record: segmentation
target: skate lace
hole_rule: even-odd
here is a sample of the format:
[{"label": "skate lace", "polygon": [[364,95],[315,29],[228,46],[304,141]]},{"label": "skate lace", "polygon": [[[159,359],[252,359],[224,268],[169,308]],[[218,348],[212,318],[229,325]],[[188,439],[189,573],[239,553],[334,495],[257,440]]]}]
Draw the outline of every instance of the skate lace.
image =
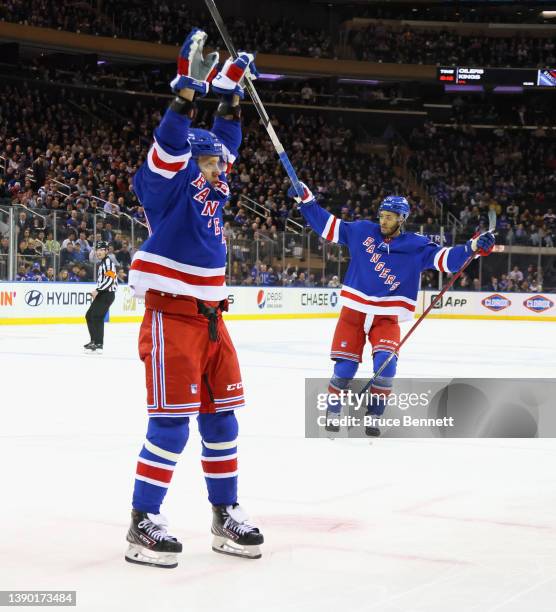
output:
[{"label": "skate lace", "polygon": [[160,541],[166,539],[169,537],[164,527],[154,524],[151,520],[145,519],[138,523],[138,529],[144,529],[149,536],[156,540]]},{"label": "skate lace", "polygon": [[234,520],[233,518],[229,517],[225,523],[224,528],[230,529],[240,535],[245,535],[243,534],[249,533],[257,529],[252,525],[246,522],[242,522],[240,523]]}]

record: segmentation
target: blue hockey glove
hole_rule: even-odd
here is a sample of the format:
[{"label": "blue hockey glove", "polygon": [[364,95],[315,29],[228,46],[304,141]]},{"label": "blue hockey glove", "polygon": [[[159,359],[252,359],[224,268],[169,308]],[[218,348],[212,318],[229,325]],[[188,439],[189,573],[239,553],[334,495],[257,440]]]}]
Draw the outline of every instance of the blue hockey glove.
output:
[{"label": "blue hockey glove", "polygon": [[467,241],[466,246],[466,251],[470,253],[475,252],[482,256],[488,256],[492,251],[494,247],[495,240],[494,234],[487,232],[482,234],[474,236],[471,240]]},{"label": "blue hockey glove", "polygon": [[244,97],[244,90],[243,81],[246,71],[250,74],[251,79],[256,79],[258,76],[258,72],[255,66],[254,61],[255,55],[247,52],[239,52],[238,57],[234,60],[230,57],[225,63],[221,70],[212,82],[213,91],[219,94],[227,96],[238,95],[242,100]]},{"label": "blue hockey glove", "polygon": [[303,189],[304,194],[303,195],[303,199],[299,197],[293,185],[288,189],[287,195],[293,198],[297,203],[306,204],[312,204],[317,202],[314,196],[310,190],[305,183],[301,182],[299,183]]},{"label": "blue hockey glove", "polygon": [[208,35],[203,31],[195,27],[186,39],[180,51],[177,63],[177,75],[171,82],[171,88],[177,94],[181,89],[188,88],[192,89],[202,96],[206,95],[208,91],[210,82],[216,74],[216,65],[218,62],[219,56],[218,52],[212,52],[203,58],[203,48]]}]

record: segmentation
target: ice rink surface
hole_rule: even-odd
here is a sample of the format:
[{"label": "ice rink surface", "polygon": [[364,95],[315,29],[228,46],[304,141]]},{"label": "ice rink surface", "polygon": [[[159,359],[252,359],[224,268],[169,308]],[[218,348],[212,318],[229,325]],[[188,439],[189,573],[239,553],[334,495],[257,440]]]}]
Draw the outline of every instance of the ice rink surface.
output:
[{"label": "ice rink surface", "polygon": [[[332,369],[327,352],[336,320],[229,321],[242,366],[248,406],[240,414],[240,501],[266,535],[262,560],[235,559],[211,552],[210,512],[200,466],[200,443],[195,424],[163,507],[173,531],[185,545],[178,569],[170,570],[135,566],[124,562],[125,541],[137,453],[145,437],[146,417],[143,369],[136,352],[138,324],[107,325],[104,356],[84,356],[81,346],[87,341],[85,326],[0,327],[1,416],[0,441],[1,490],[0,589],[77,589],[78,610],[161,611],[360,611],[417,612],[456,611],[553,612],[556,598],[556,441],[552,440],[362,440],[304,440],[304,377],[328,377]],[[406,376],[554,377],[556,370],[556,327],[554,323],[427,320],[404,348],[397,372]]]}]

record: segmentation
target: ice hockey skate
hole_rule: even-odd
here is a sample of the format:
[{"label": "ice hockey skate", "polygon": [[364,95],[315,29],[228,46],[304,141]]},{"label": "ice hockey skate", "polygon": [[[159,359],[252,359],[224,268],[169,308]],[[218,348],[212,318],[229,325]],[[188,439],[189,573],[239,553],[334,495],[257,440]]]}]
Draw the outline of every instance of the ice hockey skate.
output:
[{"label": "ice hockey skate", "polygon": [[326,420],[325,431],[333,433],[338,433],[340,430],[339,420],[342,415],[338,412],[333,412],[327,409],[326,416]]},{"label": "ice hockey skate", "polygon": [[216,552],[251,559],[261,558],[260,545],[265,541],[259,529],[249,523],[247,513],[237,504],[226,506],[213,506],[213,520],[211,532],[214,536],[212,545],[212,549]]},{"label": "ice hockey skate", "polygon": [[127,562],[165,568],[174,568],[178,566],[177,554],[182,552],[182,544],[174,537],[167,533],[167,520],[162,514],[157,515],[132,510],[132,521],[126,538],[129,544],[125,557]]}]

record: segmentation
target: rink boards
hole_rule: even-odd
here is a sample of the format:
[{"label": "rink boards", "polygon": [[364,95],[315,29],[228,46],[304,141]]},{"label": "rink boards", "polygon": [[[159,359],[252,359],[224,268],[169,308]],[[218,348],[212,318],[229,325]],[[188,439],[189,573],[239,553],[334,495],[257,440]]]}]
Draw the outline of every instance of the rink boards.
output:
[{"label": "rink boards", "polygon": [[[36,324],[83,323],[85,313],[92,299],[90,293],[96,286],[92,283],[0,283],[0,324]],[[228,297],[230,307],[226,317],[232,319],[333,318],[338,316],[341,306],[340,289],[318,288],[230,287]],[[556,294],[467,292],[454,291],[445,294],[428,316],[432,318],[461,319],[487,319],[556,321]],[[140,321],[144,312],[143,300],[134,297],[129,286],[119,286],[108,320],[112,322],[133,322]],[[421,291],[417,298],[416,317],[427,308],[438,291]]]}]

